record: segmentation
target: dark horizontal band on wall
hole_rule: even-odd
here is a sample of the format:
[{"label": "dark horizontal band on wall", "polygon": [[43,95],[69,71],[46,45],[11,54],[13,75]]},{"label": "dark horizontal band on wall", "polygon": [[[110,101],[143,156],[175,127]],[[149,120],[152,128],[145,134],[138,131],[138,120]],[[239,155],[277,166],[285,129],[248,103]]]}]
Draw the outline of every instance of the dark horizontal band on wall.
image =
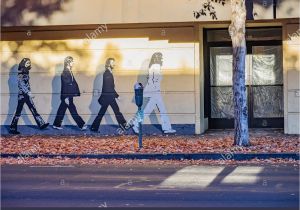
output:
[{"label": "dark horizontal band on wall", "polygon": [[[196,21],[176,22],[170,22],[148,23],[131,23],[111,24],[107,24],[108,28],[115,29],[124,29],[145,28],[160,28],[189,27],[193,27],[211,24],[217,25],[224,24],[230,24],[230,21],[208,21],[194,20]],[[104,23],[97,24],[87,24],[65,25],[55,25],[33,26],[1,26],[2,33],[7,32],[25,31],[29,30],[42,31],[55,31],[59,30],[63,31],[68,30],[90,30],[95,28]],[[250,25],[256,23],[260,23],[268,25],[275,23],[279,26],[284,23],[299,23],[299,18],[282,18],[280,19],[273,19],[251,20],[246,20],[246,24]]]},{"label": "dark horizontal band on wall", "polygon": [[[109,135],[113,136],[116,135],[120,135],[118,130],[119,126],[115,125],[101,125],[99,129],[99,133],[93,132],[88,129],[85,131],[80,130],[77,126],[73,126],[67,125],[68,126],[63,126],[63,130],[58,130],[51,127],[50,125],[47,129],[43,130],[38,129],[38,127],[33,125],[18,125],[18,129],[21,133],[21,135],[28,136],[37,135],[52,136],[59,135],[59,136],[63,135],[70,136],[68,135],[79,136],[94,136]],[[175,134],[182,135],[195,135],[195,124],[172,124],[172,128],[176,130]],[[163,134],[162,130],[161,125],[157,124],[147,124],[143,126],[143,135],[161,135]],[[1,136],[10,135],[8,131],[9,131],[9,126],[5,125],[1,125]],[[135,135],[132,129],[130,129],[122,133],[124,135]]]}]

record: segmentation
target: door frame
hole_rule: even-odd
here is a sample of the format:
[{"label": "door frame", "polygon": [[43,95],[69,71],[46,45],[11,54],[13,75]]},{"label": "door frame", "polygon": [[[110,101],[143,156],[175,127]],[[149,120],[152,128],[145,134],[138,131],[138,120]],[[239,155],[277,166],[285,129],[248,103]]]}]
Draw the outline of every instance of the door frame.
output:
[{"label": "door frame", "polygon": [[[208,129],[225,129],[234,127],[234,119],[211,118],[211,103],[210,66],[210,47],[232,47],[231,41],[225,41],[217,42],[219,41],[211,42],[207,42],[207,32],[211,30],[228,30],[225,28],[215,28],[211,29],[204,29],[203,37],[204,39],[204,85],[204,117],[208,119]],[[250,128],[284,128],[284,117],[276,118],[254,118],[253,113],[253,92],[252,87],[258,86],[250,84],[246,86],[248,90],[247,94],[248,112],[248,124]],[[259,40],[257,41],[246,41],[247,50],[247,54],[252,54],[252,46],[283,46],[282,40]],[[280,28],[282,31],[282,27],[263,27],[266,28]],[[284,83],[279,85],[269,85],[272,86],[284,86]],[[257,27],[253,28],[250,29],[261,29],[261,27]],[[266,124],[268,125],[264,125],[264,121],[269,123]],[[233,87],[231,86],[223,86],[226,87]],[[284,95],[283,98],[284,101]]]}]

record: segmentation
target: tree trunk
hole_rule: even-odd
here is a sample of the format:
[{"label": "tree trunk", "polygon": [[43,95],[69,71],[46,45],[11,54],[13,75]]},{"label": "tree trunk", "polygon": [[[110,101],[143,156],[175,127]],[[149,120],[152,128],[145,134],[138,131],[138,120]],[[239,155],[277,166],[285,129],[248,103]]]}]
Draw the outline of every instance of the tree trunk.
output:
[{"label": "tree trunk", "polygon": [[249,140],[248,125],[248,119],[247,100],[246,96],[245,75],[245,66],[246,50],[245,29],[246,13],[245,0],[231,0],[232,16],[231,24],[229,27],[229,32],[232,40],[233,54],[233,91],[234,113],[234,145],[245,146],[249,146],[250,144]]}]

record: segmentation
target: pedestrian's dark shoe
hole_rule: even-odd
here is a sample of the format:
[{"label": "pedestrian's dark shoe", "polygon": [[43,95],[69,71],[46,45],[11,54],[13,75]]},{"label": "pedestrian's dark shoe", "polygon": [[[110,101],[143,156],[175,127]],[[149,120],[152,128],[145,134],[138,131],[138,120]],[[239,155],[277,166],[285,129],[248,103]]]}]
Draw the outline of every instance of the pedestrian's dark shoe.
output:
[{"label": "pedestrian's dark shoe", "polygon": [[49,123],[46,123],[40,126],[40,128],[41,130],[47,128],[49,125]]},{"label": "pedestrian's dark shoe", "polygon": [[11,134],[17,135],[21,133],[15,129],[10,129],[9,132]]},{"label": "pedestrian's dark shoe", "polygon": [[89,129],[93,132],[98,132],[98,129],[92,128]]}]

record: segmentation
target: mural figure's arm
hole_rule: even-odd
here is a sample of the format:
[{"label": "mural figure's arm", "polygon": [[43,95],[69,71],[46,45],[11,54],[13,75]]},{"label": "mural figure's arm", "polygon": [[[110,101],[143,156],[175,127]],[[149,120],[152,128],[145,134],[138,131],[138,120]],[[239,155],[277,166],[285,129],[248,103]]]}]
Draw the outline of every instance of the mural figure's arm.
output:
[{"label": "mural figure's arm", "polygon": [[107,89],[110,95],[111,93],[113,97],[114,95],[114,98],[119,98],[119,94],[117,93],[115,89],[114,78],[112,74],[104,74],[104,76],[103,81],[104,79],[107,86]]},{"label": "mural figure's arm", "polygon": [[154,65],[152,65],[149,70],[149,74],[148,83],[153,84],[154,84],[156,80],[155,77],[156,79],[155,72]]},{"label": "mural figure's arm", "polygon": [[150,78],[148,79],[151,79],[151,83],[150,83],[152,86],[153,91],[160,91],[160,84],[162,77],[161,79],[161,75],[160,73],[161,69],[159,68],[161,68],[159,64],[154,64],[150,67],[149,72],[149,76]]},{"label": "mural figure's arm", "polygon": [[[26,94],[31,96],[31,90],[30,86],[29,81],[29,78],[24,78],[27,77],[22,74],[19,74],[18,77],[18,83],[19,93],[22,94]],[[28,81],[26,81],[27,79]]]},{"label": "mural figure's arm", "polygon": [[155,64],[154,67],[154,73],[155,71],[154,75],[154,79],[155,83],[160,84],[162,78],[161,73],[161,66],[159,64]]},{"label": "mural figure's arm", "polygon": [[67,85],[71,86],[72,84],[72,77],[70,73],[68,72],[63,72],[61,76],[63,83],[65,83]]},{"label": "mural figure's arm", "polygon": [[[71,72],[65,71],[64,70],[61,76],[62,82],[62,87],[65,87],[68,91],[68,87],[66,86],[72,86],[72,77],[70,73]],[[69,98],[67,97],[63,97],[64,102],[68,105],[69,105]]]}]

